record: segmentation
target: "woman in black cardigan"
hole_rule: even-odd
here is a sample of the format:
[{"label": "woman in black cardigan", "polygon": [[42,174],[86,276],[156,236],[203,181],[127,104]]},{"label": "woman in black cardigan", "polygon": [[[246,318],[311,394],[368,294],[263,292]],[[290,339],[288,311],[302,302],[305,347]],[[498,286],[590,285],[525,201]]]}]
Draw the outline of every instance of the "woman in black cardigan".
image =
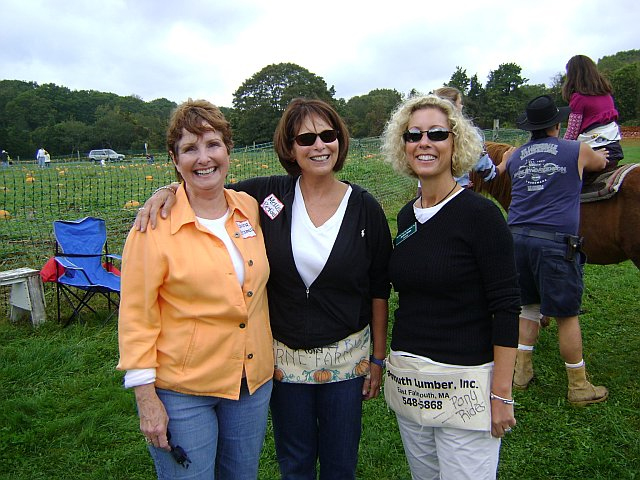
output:
[{"label": "woman in black cardigan", "polygon": [[421,179],[422,195],[407,204],[398,215],[398,234],[389,267],[392,283],[399,296],[399,305],[396,309],[384,396],[396,414],[413,479],[496,478],[501,438],[515,425],[511,388],[518,336],[519,293],[511,236],[501,212],[491,201],[458,185],[454,178],[473,168],[482,148],[473,126],[449,101],[430,95],[412,97],[399,106],[385,129],[383,149],[386,158],[399,172]]}]

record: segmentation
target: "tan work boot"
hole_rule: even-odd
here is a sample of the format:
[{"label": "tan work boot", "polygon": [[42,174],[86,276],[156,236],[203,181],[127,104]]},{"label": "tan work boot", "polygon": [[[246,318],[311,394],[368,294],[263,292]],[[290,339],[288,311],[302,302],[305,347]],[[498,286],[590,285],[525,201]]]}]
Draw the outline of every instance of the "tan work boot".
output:
[{"label": "tan work boot", "polygon": [[567,398],[570,403],[577,406],[584,406],[605,401],[608,397],[608,389],[603,386],[593,386],[586,378],[586,370],[584,366],[577,368],[566,368],[568,379],[568,393]]},{"label": "tan work boot", "polygon": [[526,390],[534,375],[532,361],[533,350],[522,350],[518,349],[517,352],[515,367],[513,379],[513,388],[519,390]]}]

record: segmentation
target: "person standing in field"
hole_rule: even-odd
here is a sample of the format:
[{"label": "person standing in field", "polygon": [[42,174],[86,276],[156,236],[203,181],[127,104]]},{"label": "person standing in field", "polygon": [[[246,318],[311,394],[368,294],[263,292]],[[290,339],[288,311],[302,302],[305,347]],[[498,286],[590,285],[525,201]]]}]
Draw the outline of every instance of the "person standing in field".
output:
[{"label": "person standing in field", "polygon": [[146,439],[159,479],[180,479],[255,480],[266,430],[273,375],[273,356],[266,287],[270,269],[266,254],[256,200],[247,194],[224,189],[233,144],[230,126],[218,108],[204,100],[190,100],[178,106],[171,118],[167,135],[167,146],[178,177],[183,181],[176,194],[176,205],[169,216],[159,221],[155,230],[142,234],[134,228],[128,234],[123,253],[122,282],[118,329],[120,359],[117,368],[125,371],[125,387],[134,389],[141,429]]},{"label": "person standing in field", "polygon": [[535,98],[528,103],[526,110],[515,122],[519,128],[532,133],[530,141],[508,153],[502,163],[511,179],[512,195],[507,221],[513,235],[521,293],[522,312],[520,317],[519,342],[512,387],[522,390],[527,388],[534,377],[532,360],[534,347],[539,333],[541,315],[555,318],[557,322],[560,353],[564,360],[568,379],[567,400],[572,404],[581,406],[605,401],[609,391],[603,386],[594,386],[587,380],[579,318],[583,286],[583,269],[585,257],[581,250],[581,239],[578,235],[580,212],[579,198],[584,171],[598,172],[604,168],[606,160],[603,152],[595,152],[588,144],[558,138],[561,124],[569,114],[569,107],[558,108],[550,96],[544,95]]},{"label": "person standing in field", "polygon": [[[395,413],[413,479],[495,479],[497,472],[501,440],[515,425],[512,379],[518,338],[519,291],[513,252],[513,240],[500,209],[488,199],[458,184],[455,179],[477,164],[483,146],[472,123],[449,101],[434,95],[411,97],[399,106],[390,119],[383,134],[383,151],[385,158],[400,173],[419,178],[423,188],[420,196],[403,207],[397,217],[398,232],[390,262],[390,277],[398,298],[385,383],[385,398]],[[454,397],[474,399],[468,406],[474,415],[460,415]]]},{"label": "person standing in field", "polygon": [[36,155],[36,159],[39,167],[41,168],[45,168],[45,163],[47,151],[42,147],[37,151]]}]

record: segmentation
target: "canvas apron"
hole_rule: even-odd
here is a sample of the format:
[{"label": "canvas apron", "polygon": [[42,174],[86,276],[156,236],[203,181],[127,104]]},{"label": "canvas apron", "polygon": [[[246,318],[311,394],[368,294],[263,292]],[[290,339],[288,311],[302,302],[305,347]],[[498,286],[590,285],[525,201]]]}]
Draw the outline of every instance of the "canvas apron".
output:
[{"label": "canvas apron", "polygon": [[391,353],[387,362],[387,370],[384,387],[384,395],[388,405],[395,413],[424,426],[457,428],[480,431],[491,431],[490,387],[493,364],[469,367],[448,366],[443,364],[429,362],[415,357],[399,355]]},{"label": "canvas apron", "polygon": [[606,125],[599,126],[579,135],[577,139],[579,141],[587,144],[593,148],[603,147],[610,143],[621,140],[620,129],[616,122],[612,122]]}]

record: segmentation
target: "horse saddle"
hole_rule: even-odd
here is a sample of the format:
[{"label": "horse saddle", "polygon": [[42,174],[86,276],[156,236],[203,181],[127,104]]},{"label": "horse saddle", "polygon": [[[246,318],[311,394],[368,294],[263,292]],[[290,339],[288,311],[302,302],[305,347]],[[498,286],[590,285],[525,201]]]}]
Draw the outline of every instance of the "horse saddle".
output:
[{"label": "horse saddle", "polygon": [[619,167],[614,170],[604,172],[596,177],[593,182],[583,185],[580,197],[580,202],[583,203],[598,201],[608,199],[617,193],[620,188],[625,177],[630,171],[639,166],[639,164],[627,164]]}]

